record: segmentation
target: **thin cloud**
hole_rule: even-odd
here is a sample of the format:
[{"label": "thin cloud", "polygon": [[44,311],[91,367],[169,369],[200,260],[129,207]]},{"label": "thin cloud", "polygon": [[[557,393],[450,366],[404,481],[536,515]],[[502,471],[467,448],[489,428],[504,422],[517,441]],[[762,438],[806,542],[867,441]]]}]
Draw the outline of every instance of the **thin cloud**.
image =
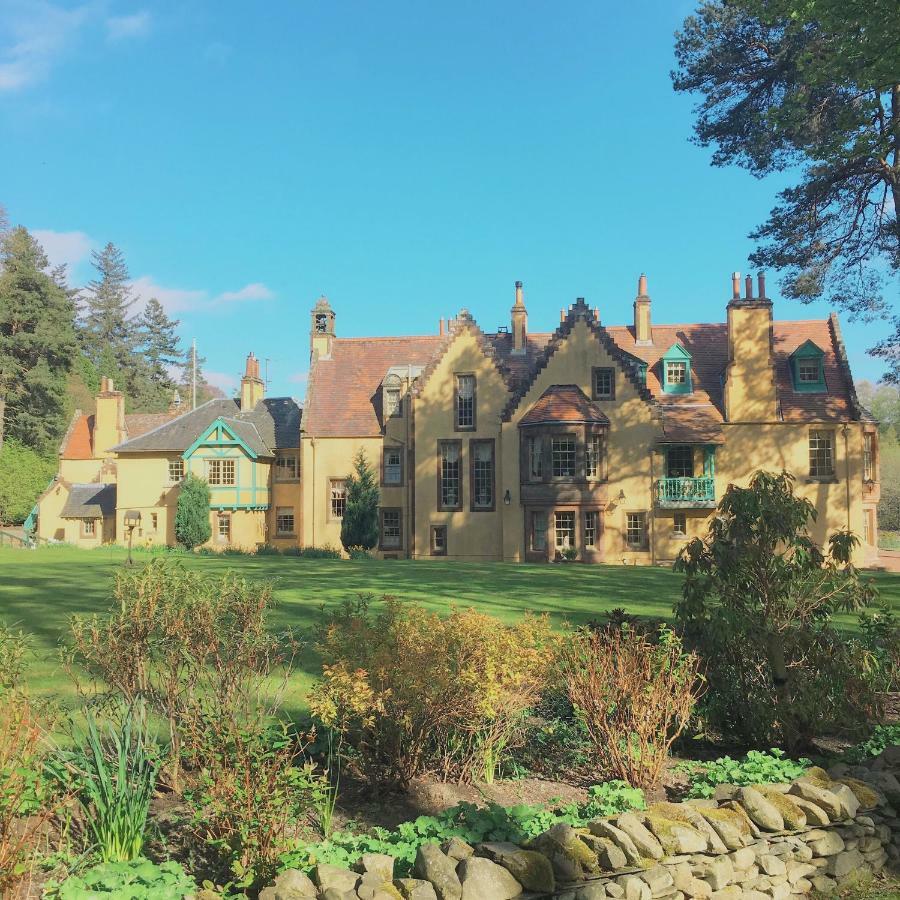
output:
[{"label": "thin cloud", "polygon": [[203,375],[204,379],[211,385],[220,389],[227,394],[233,391],[237,388],[239,382],[237,376],[226,373],[204,370]]},{"label": "thin cloud", "polygon": [[82,29],[91,16],[92,4],[88,3],[68,9],[42,0],[12,0],[0,4],[0,35],[8,35],[8,40],[0,42],[0,92],[13,92],[24,88],[47,77],[53,67],[61,62],[78,39]]},{"label": "thin cloud", "polygon": [[65,265],[70,269],[85,261],[96,244],[87,234],[81,231],[58,232],[53,230],[36,229],[31,233],[42,246],[52,266]]},{"label": "thin cloud", "polygon": [[212,302],[221,303],[250,300],[251,301],[272,299],[275,295],[266,285],[260,282],[254,282],[246,285],[242,288],[236,291],[227,291],[220,294]]},{"label": "thin cloud", "polygon": [[108,40],[115,42],[127,39],[144,37],[152,30],[152,17],[149,11],[143,10],[129,15],[107,17],[105,22]]}]

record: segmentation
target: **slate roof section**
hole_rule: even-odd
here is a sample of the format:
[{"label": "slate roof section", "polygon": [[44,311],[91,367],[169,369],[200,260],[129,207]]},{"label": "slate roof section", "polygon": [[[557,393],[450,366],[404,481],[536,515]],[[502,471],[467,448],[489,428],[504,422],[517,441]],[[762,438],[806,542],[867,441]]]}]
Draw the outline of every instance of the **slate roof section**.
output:
[{"label": "slate roof section", "polygon": [[[93,459],[93,436],[96,416],[76,411],[60,447],[60,457],[69,460]],[[125,415],[125,428],[129,439],[139,436],[173,419],[174,413],[142,413]]]},{"label": "slate roof section", "polygon": [[519,427],[524,427],[545,424],[584,424],[609,425],[609,419],[599,408],[596,403],[592,402],[578,386],[571,385],[554,385],[548,388],[519,422]]},{"label": "slate roof section", "polygon": [[[556,332],[528,334],[525,354],[513,355],[510,333],[483,334],[484,345],[511,389],[510,412],[579,319],[583,319],[637,385],[632,366],[638,361],[647,364],[647,380],[642,395],[659,409],[665,440],[718,443],[725,418],[723,379],[728,360],[727,324],[723,323],[652,325],[652,343],[643,347],[636,343],[633,326],[602,326],[597,320],[584,303],[574,305]],[[335,338],[330,359],[317,359],[311,370],[303,426],[305,432],[316,437],[376,437],[381,435],[382,380],[391,366],[433,366],[452,341],[452,335],[383,338]],[[856,400],[835,319],[803,321],[774,321],[773,346],[780,417],[787,422],[851,421],[866,417]],[[822,394],[795,392],[788,357],[806,340],[811,340],[823,350],[827,391]],[[676,341],[692,355],[692,394],[666,394],[662,387],[661,358]]]},{"label": "slate roof section", "polygon": [[292,398],[266,398],[251,410],[241,411],[238,398],[224,398],[212,400],[134,439],[130,439],[112,449],[119,453],[172,452],[184,453],[217,418],[225,420],[245,443],[259,456],[272,456],[277,449],[299,448],[299,435],[302,410]]},{"label": "slate roof section", "polygon": [[86,484],[72,483],[69,488],[69,495],[61,513],[61,518],[99,518],[114,515],[116,508],[117,486],[113,484]]}]

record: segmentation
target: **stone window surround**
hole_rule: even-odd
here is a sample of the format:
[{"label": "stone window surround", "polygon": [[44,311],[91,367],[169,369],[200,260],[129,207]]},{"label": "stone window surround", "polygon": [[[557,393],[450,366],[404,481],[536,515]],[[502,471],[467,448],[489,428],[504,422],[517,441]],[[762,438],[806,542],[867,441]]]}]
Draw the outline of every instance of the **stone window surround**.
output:
[{"label": "stone window surround", "polygon": [[[603,482],[608,480],[608,438],[609,428],[605,425],[578,423],[561,423],[520,427],[520,480],[522,484],[583,483]],[[576,463],[574,476],[552,476],[551,442],[553,437],[573,433],[576,443]],[[589,436],[600,436],[603,444],[597,475],[588,477],[586,473],[587,444]],[[533,480],[530,476],[530,438],[542,438],[542,478]]]}]

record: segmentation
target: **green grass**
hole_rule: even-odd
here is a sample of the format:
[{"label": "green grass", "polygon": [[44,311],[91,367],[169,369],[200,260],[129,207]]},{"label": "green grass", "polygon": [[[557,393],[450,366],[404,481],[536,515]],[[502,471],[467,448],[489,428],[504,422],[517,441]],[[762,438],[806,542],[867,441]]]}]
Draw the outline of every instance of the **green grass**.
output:
[{"label": "green grass", "polygon": [[[641,616],[670,618],[682,579],[667,569],[644,567],[561,565],[519,565],[496,563],[319,560],[272,556],[177,556],[185,565],[220,574],[230,568],[249,578],[275,581],[278,606],[272,627],[309,633],[321,616],[322,607],[331,608],[361,592],[388,593],[422,602],[431,609],[442,611],[453,605],[475,608],[510,622],[527,610],[549,613],[555,623],[583,623],[619,606]],[[73,695],[69,679],[56,662],[56,651],[72,614],[102,612],[109,607],[113,575],[126,559],[121,548],[86,550],[68,547],[53,547],[32,551],[0,548],[0,615],[7,624],[17,625],[32,635],[36,656],[28,677],[33,691],[65,700]],[[316,658],[308,646],[301,656],[285,702],[289,711],[297,712],[305,708],[305,691],[316,674]],[[875,574],[881,593],[900,612],[900,574]],[[839,623],[851,630],[856,622],[854,616],[842,616]],[[138,565],[150,557],[146,554],[135,554]]]}]

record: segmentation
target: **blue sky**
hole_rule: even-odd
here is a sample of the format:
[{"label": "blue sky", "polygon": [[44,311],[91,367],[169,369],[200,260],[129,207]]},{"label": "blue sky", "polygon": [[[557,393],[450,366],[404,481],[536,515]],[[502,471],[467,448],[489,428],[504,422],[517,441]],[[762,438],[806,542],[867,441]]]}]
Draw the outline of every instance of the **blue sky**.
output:
[{"label": "blue sky", "polygon": [[[439,317],[467,307],[486,331],[507,323],[515,279],[523,279],[531,331],[553,329],[561,308],[583,295],[609,324],[629,322],[638,274],[647,271],[655,322],[723,321],[732,270],[747,271],[748,232],[764,219],[782,182],[709,167],[709,152],[690,145],[691,101],[671,90],[673,32],[694,4],[661,0],[617,4],[590,2],[316,2],[273,0],[267,4],[181,0],[177,2],[0,0],[0,198],[13,220],[37,232],[54,261],[69,261],[75,285],[90,278],[89,250],[111,240],[124,250],[139,296],[158,296],[208,358],[210,377],[226,389],[234,383],[248,350],[270,360],[271,393],[304,396],[310,308],[322,292],[332,300],[339,336],[436,332]],[[842,323],[856,377],[877,377],[882,367],[864,354],[885,325]],[[778,319],[827,316],[827,306],[778,302],[777,279],[768,278]]]}]

